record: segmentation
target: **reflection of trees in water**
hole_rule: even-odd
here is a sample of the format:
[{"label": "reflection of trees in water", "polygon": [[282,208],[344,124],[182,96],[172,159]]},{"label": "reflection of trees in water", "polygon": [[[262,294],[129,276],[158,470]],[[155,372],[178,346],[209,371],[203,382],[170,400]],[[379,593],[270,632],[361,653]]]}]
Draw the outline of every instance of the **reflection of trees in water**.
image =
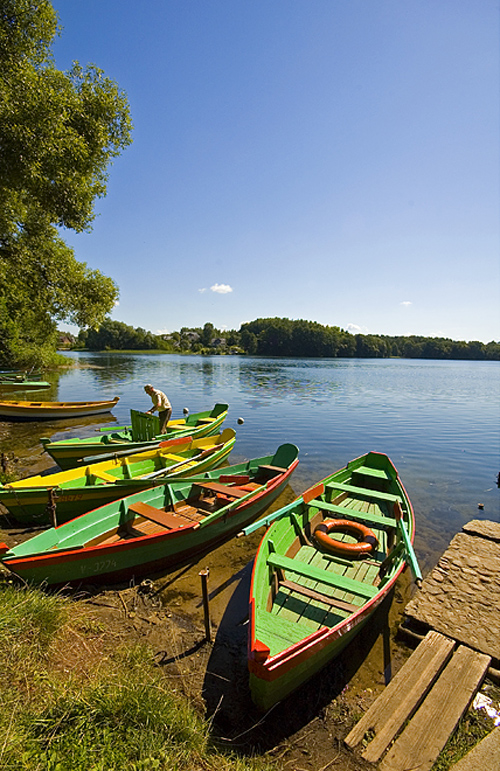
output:
[{"label": "reflection of trees in water", "polygon": [[[101,353],[87,354],[78,358],[75,363],[78,368],[78,380],[88,379],[93,383],[102,386],[106,386],[110,385],[134,378],[138,368],[138,362],[136,357],[131,356]],[[65,378],[74,377],[75,372],[74,368],[70,368],[66,371],[61,371],[61,383]]]},{"label": "reflection of trees in water", "polygon": [[295,364],[291,366],[275,362],[268,362],[264,363],[252,361],[248,366],[240,368],[240,385],[242,392],[254,398],[267,399],[291,397],[301,401],[306,399],[320,402],[329,400],[338,390],[339,386],[337,382],[324,377],[322,368],[315,369],[299,366],[297,376],[290,371],[297,368]]}]

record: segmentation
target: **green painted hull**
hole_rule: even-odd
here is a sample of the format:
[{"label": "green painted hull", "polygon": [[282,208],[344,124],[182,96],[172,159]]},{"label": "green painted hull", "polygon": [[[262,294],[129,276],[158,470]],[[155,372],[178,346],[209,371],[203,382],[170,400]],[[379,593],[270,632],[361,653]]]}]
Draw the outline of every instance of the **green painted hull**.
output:
[{"label": "green painted hull", "polygon": [[228,457],[235,443],[235,431],[226,428],[220,435],[188,441],[174,446],[123,457],[49,475],[29,478],[0,487],[0,501],[18,522],[34,524],[52,524],[50,505],[55,500],[55,514],[58,525],[95,508],[162,483],[164,479],[174,480],[197,474],[218,466]]},{"label": "green painted hull", "polygon": [[[412,543],[414,535],[414,516],[410,501],[394,467],[387,456],[379,453],[370,453],[357,459],[306,492],[293,503],[272,515],[274,520],[262,539],[254,564],[250,597],[250,620],[248,660],[252,700],[264,712],[290,694],[336,657],[370,619],[376,609],[392,589],[406,562],[403,528]],[[333,535],[341,545],[332,549],[331,533],[326,536],[326,544],[320,541],[330,521],[340,519],[355,523],[356,532],[368,527],[371,534],[365,537],[366,544],[370,543],[370,553],[362,558],[357,554],[360,532],[354,537],[347,527]]]},{"label": "green painted hull", "polygon": [[[171,420],[172,427],[168,429],[166,434],[156,436],[144,434],[139,436],[140,431],[134,431],[131,426],[118,431],[109,431],[96,438],[74,438],[52,441],[48,438],[41,438],[41,442],[45,450],[62,469],[74,468],[86,458],[103,455],[109,455],[144,450],[157,446],[159,442],[173,437],[190,436],[194,439],[212,435],[218,432],[227,415],[228,404],[216,404],[212,410],[191,414],[184,420]],[[148,417],[151,423],[159,425],[157,417]]]},{"label": "green painted hull", "polygon": [[8,392],[34,390],[40,390],[50,388],[50,383],[45,381],[30,381],[3,379],[0,378],[0,392]]},{"label": "green painted hull", "polygon": [[[4,565],[28,582],[53,585],[124,580],[179,564],[225,540],[261,514],[281,493],[298,463],[298,449],[293,445],[282,445],[274,455],[211,471],[197,477],[160,486],[106,505],[56,528],[51,528],[3,554],[2,559]],[[220,487],[236,492],[239,496],[212,503],[213,511],[204,510],[198,519],[182,520],[182,513],[189,502],[201,505],[204,484],[225,481]],[[138,528],[152,525],[136,513],[140,505],[153,508],[162,517],[164,511],[180,513],[179,526],[168,529],[159,525],[154,532],[142,533]],[[269,472],[269,464],[276,464],[278,458],[282,469]]]}]

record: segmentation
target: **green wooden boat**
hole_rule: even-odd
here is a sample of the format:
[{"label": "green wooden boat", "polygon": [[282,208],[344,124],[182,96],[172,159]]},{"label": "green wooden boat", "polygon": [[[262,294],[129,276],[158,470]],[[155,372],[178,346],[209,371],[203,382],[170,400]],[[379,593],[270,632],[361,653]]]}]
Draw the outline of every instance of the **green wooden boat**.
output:
[{"label": "green wooden boat", "polygon": [[29,378],[23,375],[6,375],[0,374],[0,392],[28,391],[39,390],[50,388],[50,383],[46,381]]},{"label": "green wooden boat", "polygon": [[132,576],[160,570],[183,562],[223,541],[260,515],[281,493],[298,463],[298,448],[285,443],[273,454],[217,470],[209,471],[198,477],[160,485],[91,511],[61,526],[47,530],[10,550],[4,544],[0,544],[3,564],[28,582],[56,585],[71,583],[112,581],[128,579]]},{"label": "green wooden boat", "polygon": [[270,525],[260,544],[254,564],[250,594],[250,621],[248,661],[252,699],[260,709],[266,710],[292,692],[339,654],[360,630],[390,591],[408,560],[420,578],[413,550],[414,518],[412,506],[395,468],[386,455],[370,452],[328,477],[287,506],[243,530],[247,534],[263,524]]},{"label": "green wooden boat", "polygon": [[188,436],[164,442],[162,447],[51,474],[34,476],[0,486],[0,501],[19,522],[52,524],[64,522],[99,506],[153,486],[167,479],[176,479],[199,473],[219,465],[228,457],[235,443],[235,430],[226,428],[221,434],[193,440]]},{"label": "green wooden boat", "polygon": [[75,468],[84,458],[97,460],[96,456],[106,456],[113,457],[120,453],[150,449],[158,446],[161,441],[179,436],[190,436],[194,439],[216,434],[227,416],[228,404],[218,403],[210,410],[191,414],[185,418],[169,420],[167,434],[159,435],[160,423],[158,417],[131,409],[131,425],[111,429],[107,427],[100,430],[101,436],[86,438],[70,438],[53,441],[49,438],[41,438],[41,442],[45,450],[62,469]]}]

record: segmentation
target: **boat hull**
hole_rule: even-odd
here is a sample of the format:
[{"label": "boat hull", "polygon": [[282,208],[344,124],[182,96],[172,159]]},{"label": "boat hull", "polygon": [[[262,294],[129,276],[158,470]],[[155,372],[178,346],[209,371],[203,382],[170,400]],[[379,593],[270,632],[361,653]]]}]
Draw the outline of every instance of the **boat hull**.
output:
[{"label": "boat hull", "polygon": [[[211,412],[201,413],[191,416],[184,423],[185,427],[168,430],[166,435],[161,435],[149,440],[135,440],[133,433],[129,428],[118,432],[110,432],[98,438],[73,438],[55,441],[45,438],[40,440],[45,450],[63,470],[74,468],[85,458],[95,457],[112,453],[134,452],[156,446],[160,441],[174,437],[189,436],[193,438],[200,438],[216,434],[219,430],[227,415],[228,405],[217,405]],[[212,422],[202,422],[207,420],[196,416],[214,416]],[[174,425],[181,421],[172,421]]]},{"label": "boat hull", "polygon": [[[289,695],[336,657],[370,620],[374,612],[392,590],[405,565],[404,539],[402,532],[405,528],[412,543],[414,534],[414,516],[411,503],[395,469],[387,456],[377,453],[368,453],[309,489],[293,503],[272,515],[275,519],[261,540],[253,568],[249,613],[248,665],[252,700],[264,712]],[[334,541],[326,550],[319,537],[315,541],[314,532],[323,533],[326,525],[332,519],[369,524],[375,537],[370,555],[362,560],[356,552],[359,543],[348,531],[343,535],[342,546],[346,553],[338,552]]]},{"label": "boat hull", "polygon": [[38,402],[16,401],[0,401],[0,419],[16,421],[33,421],[63,419],[101,414],[111,411],[120,398],[116,396],[112,401],[80,402]]},{"label": "boat hull", "polygon": [[[15,548],[2,557],[4,565],[29,583],[56,585],[121,581],[175,566],[209,550],[227,539],[256,518],[282,493],[298,463],[296,458],[274,479],[269,481],[265,490],[257,491],[254,497],[207,517],[206,521],[171,531],[122,540],[117,543],[78,548],[74,543],[79,539],[92,538],[117,523],[121,515],[137,502],[158,503],[159,496],[167,497],[181,488],[182,482],[162,486],[162,490],[150,490],[92,511],[66,524],[36,536],[30,541]],[[207,481],[238,468],[234,466],[206,474]],[[72,548],[64,548],[65,537],[72,544]],[[187,479],[185,485],[192,484]]]},{"label": "boat hull", "polygon": [[4,380],[0,380],[0,392],[28,391],[39,390],[50,388],[50,383],[45,381],[26,381]]}]

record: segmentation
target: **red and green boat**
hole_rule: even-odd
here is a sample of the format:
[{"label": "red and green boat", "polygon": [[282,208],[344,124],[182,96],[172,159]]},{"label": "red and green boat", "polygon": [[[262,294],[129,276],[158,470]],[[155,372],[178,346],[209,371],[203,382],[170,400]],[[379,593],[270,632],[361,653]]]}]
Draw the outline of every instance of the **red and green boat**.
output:
[{"label": "red and green boat", "polygon": [[0,486],[0,501],[18,522],[42,524],[59,524],[109,502],[154,486],[162,481],[192,476],[218,466],[228,457],[235,443],[235,430],[227,428],[220,434],[193,440],[189,436],[164,442],[160,447],[46,475],[33,476]]},{"label": "red and green boat", "polygon": [[211,470],[195,478],[166,483],[98,508],[58,527],[52,528],[9,550],[5,544],[0,544],[1,560],[5,566],[28,582],[55,585],[118,581],[160,570],[183,562],[223,541],[259,516],[283,491],[298,463],[298,450],[295,445],[283,444],[273,454],[221,469]]},{"label": "red and green boat", "polygon": [[347,466],[306,491],[291,504],[246,528],[243,533],[248,534],[263,524],[269,526],[260,544],[254,564],[250,594],[248,661],[252,699],[260,709],[266,710],[287,696],[337,656],[370,619],[375,610],[393,588],[408,561],[420,579],[412,544],[414,536],[414,516],[411,503],[395,468],[387,455],[371,452],[350,462]]},{"label": "red and green boat", "polygon": [[49,438],[40,438],[44,449],[63,470],[73,468],[86,459],[97,460],[97,456],[112,457],[134,451],[152,449],[158,446],[160,442],[177,437],[188,436],[195,439],[216,434],[227,416],[228,404],[218,403],[210,410],[190,414],[186,417],[169,420],[166,434],[160,434],[159,417],[131,409],[131,425],[110,429],[106,427],[100,430],[100,436],[83,438],[75,437],[53,441]]}]

